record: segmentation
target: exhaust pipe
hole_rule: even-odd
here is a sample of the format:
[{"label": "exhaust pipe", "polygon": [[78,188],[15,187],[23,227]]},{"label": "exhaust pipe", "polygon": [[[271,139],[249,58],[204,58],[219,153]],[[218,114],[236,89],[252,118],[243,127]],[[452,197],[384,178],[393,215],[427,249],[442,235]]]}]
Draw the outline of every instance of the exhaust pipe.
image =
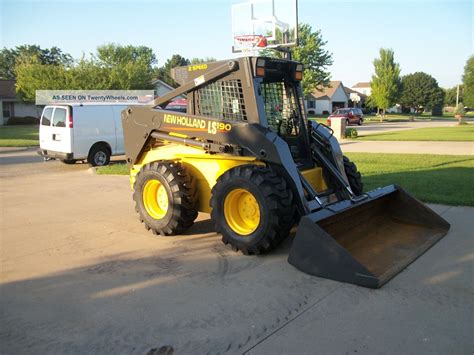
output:
[{"label": "exhaust pipe", "polygon": [[303,272],[313,275],[372,288],[379,288],[400,272],[448,233],[450,224],[428,207],[397,185],[391,185],[368,192],[368,199],[357,202],[345,200],[330,205],[321,210],[302,217],[287,261]]}]

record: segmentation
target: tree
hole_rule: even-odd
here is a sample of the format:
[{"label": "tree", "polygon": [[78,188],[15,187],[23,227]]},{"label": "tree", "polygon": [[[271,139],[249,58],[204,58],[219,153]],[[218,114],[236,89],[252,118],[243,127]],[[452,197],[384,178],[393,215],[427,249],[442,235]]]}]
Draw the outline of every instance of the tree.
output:
[{"label": "tree", "polygon": [[180,86],[171,78],[171,69],[176,67],[188,65],[192,63],[187,59],[178,54],[174,54],[170,59],[168,59],[164,65],[158,69],[157,75],[159,79],[165,82],[170,85],[175,87]]},{"label": "tree", "polygon": [[439,110],[439,107],[442,106],[444,99],[444,92],[438,85],[437,81],[431,76],[423,72],[417,72],[415,73],[406,75],[402,79],[402,94],[400,99],[400,103],[405,106],[412,108],[418,113],[429,110]]},{"label": "tree", "polygon": [[[329,86],[330,74],[327,69],[333,62],[331,53],[324,48],[327,42],[323,40],[321,30],[313,31],[311,25],[299,23],[298,27],[299,41],[298,46],[291,49],[293,60],[302,62],[304,65],[304,70],[302,82],[303,91],[305,96],[309,94],[319,87],[325,87]],[[273,50],[265,50],[261,54],[279,58],[283,58],[285,54],[279,51]]]},{"label": "tree", "polygon": [[217,61],[217,59],[213,57],[198,58],[196,57],[191,59],[190,64],[199,64],[213,62]]},{"label": "tree", "polygon": [[41,47],[36,45],[22,45],[11,49],[3,48],[0,52],[0,79],[14,79],[16,76],[15,69],[18,63],[35,59],[38,64],[51,65],[59,65],[68,66],[73,63],[73,58],[68,54],[62,52],[62,50],[57,47],[53,47],[49,49],[41,49]]},{"label": "tree", "polygon": [[[35,90],[52,90],[56,89],[69,90],[135,90],[151,89],[154,69],[155,57],[151,49],[146,47],[120,46],[111,44],[99,47],[96,54],[89,59],[82,59],[70,65],[62,64],[44,64],[45,59],[37,56],[25,56],[17,60],[16,69],[16,90],[25,101],[35,101]],[[53,58],[55,53],[49,53]]]},{"label": "tree", "polygon": [[113,67],[123,65],[130,63],[144,64],[150,71],[157,62],[156,57],[151,48],[144,46],[134,46],[130,45],[122,46],[114,43],[100,46],[97,49],[97,57],[100,62],[108,66]]},{"label": "tree", "polygon": [[394,61],[394,50],[381,48],[379,52],[381,58],[376,58],[373,63],[375,72],[372,76],[371,87],[371,94],[370,101],[372,105],[377,107],[382,110],[382,116],[384,116],[386,110],[396,104],[399,97],[400,89],[400,65]]},{"label": "tree", "polygon": [[467,61],[464,70],[463,78],[464,90],[464,99],[463,104],[469,107],[474,107],[474,56],[471,56]]},{"label": "tree", "polygon": [[[444,89],[444,97],[445,97],[444,101],[444,105],[447,106],[456,106],[457,94],[457,86],[448,89]],[[459,85],[459,102],[463,102],[463,90],[464,86],[463,85]]]}]

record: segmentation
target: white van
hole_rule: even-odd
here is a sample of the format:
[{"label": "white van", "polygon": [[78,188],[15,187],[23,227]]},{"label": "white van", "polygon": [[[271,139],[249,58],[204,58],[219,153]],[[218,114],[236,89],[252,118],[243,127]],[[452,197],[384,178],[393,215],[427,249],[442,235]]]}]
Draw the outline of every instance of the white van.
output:
[{"label": "white van", "polygon": [[108,164],[111,156],[124,154],[124,147],[123,132],[121,120],[121,112],[129,105],[55,105],[45,107],[42,114],[39,128],[40,148],[38,153],[47,157],[59,159],[68,164],[72,164],[80,160],[86,160],[93,166],[102,166]]}]

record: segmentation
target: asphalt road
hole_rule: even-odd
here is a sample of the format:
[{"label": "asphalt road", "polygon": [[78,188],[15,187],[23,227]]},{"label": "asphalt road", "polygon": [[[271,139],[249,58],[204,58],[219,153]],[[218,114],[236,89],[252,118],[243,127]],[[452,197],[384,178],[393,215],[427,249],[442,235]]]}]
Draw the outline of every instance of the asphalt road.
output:
[{"label": "asphalt road", "polygon": [[285,262],[293,239],[288,238],[278,249],[268,255],[247,257],[234,252],[221,243],[206,215],[200,215],[196,224],[184,235],[160,239],[145,231],[135,213],[126,176],[97,176],[85,171],[86,165],[67,166],[57,162],[28,162],[28,155],[0,153],[1,250],[0,287],[0,354],[38,353],[112,353],[146,354],[151,348],[172,347],[176,354],[241,354],[371,353],[400,354],[471,354],[474,349],[474,279],[473,208],[432,206],[453,224],[450,233],[419,259],[381,289],[371,290],[303,274]]}]

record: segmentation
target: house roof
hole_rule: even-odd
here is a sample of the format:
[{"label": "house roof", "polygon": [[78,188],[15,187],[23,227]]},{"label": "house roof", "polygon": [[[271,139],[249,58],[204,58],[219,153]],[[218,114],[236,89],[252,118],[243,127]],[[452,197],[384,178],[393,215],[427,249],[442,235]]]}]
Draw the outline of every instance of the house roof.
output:
[{"label": "house roof", "polygon": [[309,95],[313,96],[314,99],[319,100],[327,100],[332,98],[339,86],[343,86],[341,81],[330,81],[330,87],[323,87],[319,86]]},{"label": "house roof", "polygon": [[356,83],[356,84],[351,87],[353,88],[369,88],[371,87],[371,83],[369,82],[360,82]]},{"label": "house roof", "polygon": [[7,100],[12,100],[16,99],[15,80],[6,80],[0,79],[0,99]]},{"label": "house roof", "polygon": [[166,87],[167,88],[171,90],[175,89],[174,87],[168,84],[160,79],[156,78],[158,79],[153,80],[152,83],[154,85],[159,84]]},{"label": "house roof", "polygon": [[344,87],[344,89],[347,95],[350,96],[351,93],[354,93],[358,95],[363,99],[367,98],[367,95],[365,95],[357,91],[350,89],[352,88]]}]

